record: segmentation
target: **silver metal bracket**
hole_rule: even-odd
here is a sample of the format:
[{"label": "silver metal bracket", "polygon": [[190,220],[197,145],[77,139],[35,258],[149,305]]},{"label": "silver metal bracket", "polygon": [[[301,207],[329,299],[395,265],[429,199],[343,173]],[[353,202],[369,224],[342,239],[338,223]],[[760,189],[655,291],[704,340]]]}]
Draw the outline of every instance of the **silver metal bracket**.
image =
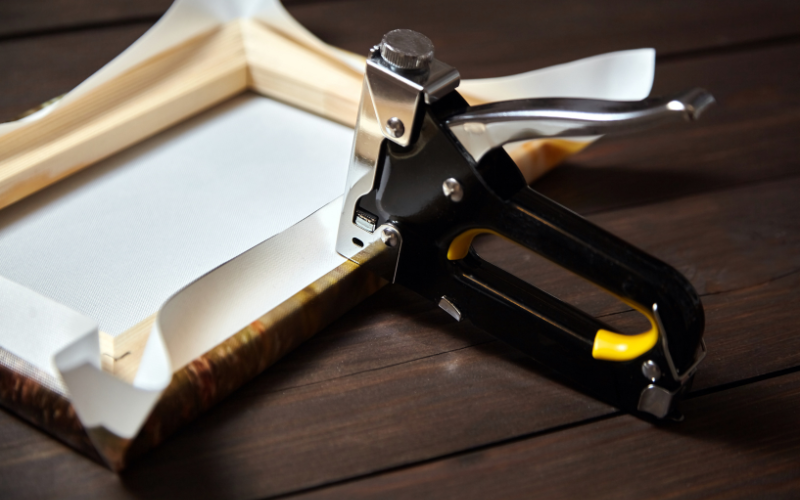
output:
[{"label": "silver metal bracket", "polygon": [[665,331],[659,312],[657,304],[653,304],[652,309],[655,318],[659,336],[662,343],[662,347],[672,378],[682,385],[695,373],[699,365],[706,357],[707,351],[705,341],[701,337],[700,344],[700,351],[697,355],[694,362],[683,374],[679,374],[674,364],[669,348],[667,337]]},{"label": "silver metal bracket", "polygon": [[[415,118],[423,98],[426,103],[432,103],[455,89],[460,81],[460,75],[456,69],[435,59],[431,60],[426,71],[404,71],[394,68],[381,57],[379,47],[374,47],[370,52],[367,62],[346,185],[344,202],[338,230],[336,249],[339,254],[358,264],[364,264],[375,257],[374,252],[389,249],[381,240],[381,230],[362,214],[358,217],[356,210],[359,199],[373,189],[383,141],[389,140],[403,147],[408,146],[415,132]],[[393,281],[397,262],[388,274],[381,274],[385,278]]]},{"label": "silver metal bracket", "polygon": [[[665,417],[669,413],[673,398],[681,389],[696,371],[700,363],[705,358],[707,351],[705,341],[701,338],[700,345],[700,350],[696,357],[694,362],[683,374],[679,374],[673,362],[663,324],[660,317],[657,304],[653,304],[652,308],[656,322],[658,333],[662,343],[662,347],[672,379],[680,385],[677,390],[671,391],[651,383],[642,390],[637,407],[639,411],[648,413],[660,419]],[[658,377],[648,377],[655,382],[660,376],[660,369]],[[653,362],[647,361],[643,367],[643,374],[645,370],[645,365]]]},{"label": "silver metal bracket", "polygon": [[639,401],[637,407],[639,411],[648,413],[660,419],[664,418],[669,413],[674,395],[676,394],[656,385],[650,384],[641,392]]},{"label": "silver metal bracket", "polygon": [[361,240],[352,243],[361,250],[353,255],[350,260],[364,267],[392,283],[395,281],[398,263],[402,248],[403,239],[397,228],[390,224],[383,224],[374,231],[375,239],[368,242]]},{"label": "silver metal bracket", "polygon": [[380,55],[380,49],[376,46],[371,51],[366,63],[365,79],[369,96],[383,137],[404,147],[408,146],[414,133],[414,124],[421,97],[427,103],[432,103],[455,89],[460,82],[460,75],[456,69],[436,59],[431,60],[427,69],[423,71],[406,71],[397,68],[386,62]]}]

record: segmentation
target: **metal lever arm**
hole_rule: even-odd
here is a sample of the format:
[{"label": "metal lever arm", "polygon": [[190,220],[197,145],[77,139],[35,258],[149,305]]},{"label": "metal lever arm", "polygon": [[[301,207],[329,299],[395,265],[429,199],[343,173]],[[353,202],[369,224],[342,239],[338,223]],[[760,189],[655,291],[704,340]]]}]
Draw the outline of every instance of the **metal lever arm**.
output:
[{"label": "metal lever arm", "polygon": [[665,98],[653,98],[632,102],[560,98],[512,100],[472,107],[446,119],[445,124],[477,162],[488,152],[510,142],[542,138],[590,136],[644,129],[660,125],[676,119],[696,120],[707,106],[714,102],[714,98],[706,90],[696,88]]}]

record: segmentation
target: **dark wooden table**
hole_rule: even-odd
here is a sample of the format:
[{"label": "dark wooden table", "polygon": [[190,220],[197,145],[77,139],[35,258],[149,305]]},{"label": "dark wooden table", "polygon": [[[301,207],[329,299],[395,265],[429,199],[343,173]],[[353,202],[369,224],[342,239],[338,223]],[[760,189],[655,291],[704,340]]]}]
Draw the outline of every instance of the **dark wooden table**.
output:
[{"label": "dark wooden table", "polygon": [[[800,66],[800,3],[795,1],[632,1],[436,1],[297,0],[287,3],[292,14],[325,41],[362,54],[389,29],[406,26],[431,36],[440,58],[458,67],[466,78],[506,75],[612,50],[654,46],[658,52],[655,95],[698,85],[711,90],[719,102],[697,125],[678,125],[620,138],[606,138],[538,182],[534,187],[680,269],[695,285],[706,307],[708,356],[698,374],[681,423],[656,428],[563,386],[521,355],[474,328],[454,323],[446,314],[400,287],[386,287],[118,476],[5,412],[0,412],[0,498],[167,498],[365,497],[631,497],[635,498],[800,497]],[[170,1],[41,0],[34,2],[0,1],[0,122],[73,87],[139,37],[163,12]],[[498,264],[613,324],[632,328],[636,315],[610,297],[501,242],[484,239],[480,249]]]}]

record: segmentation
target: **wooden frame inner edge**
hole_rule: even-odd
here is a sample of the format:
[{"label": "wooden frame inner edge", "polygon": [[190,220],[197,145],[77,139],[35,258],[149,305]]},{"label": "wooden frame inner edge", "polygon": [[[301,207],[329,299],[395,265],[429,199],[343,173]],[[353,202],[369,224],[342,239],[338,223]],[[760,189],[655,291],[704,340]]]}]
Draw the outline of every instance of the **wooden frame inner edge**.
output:
[{"label": "wooden frame inner edge", "polygon": [[354,127],[362,75],[343,64],[298,43],[254,20],[240,18],[153,57],[73,101],[60,105],[47,115],[8,133],[0,141],[0,209],[5,207],[63,178],[141,141],[248,89]]},{"label": "wooden frame inner edge", "polygon": [[[354,127],[363,75],[341,63],[310,49],[254,20],[239,18],[149,59],[73,101],[61,105],[45,116],[8,133],[0,141],[0,210],[68,176],[150,137],[244,91],[251,90],[347,125]],[[119,335],[113,337],[101,331],[100,342],[103,368],[125,380],[133,380],[156,313]]]}]

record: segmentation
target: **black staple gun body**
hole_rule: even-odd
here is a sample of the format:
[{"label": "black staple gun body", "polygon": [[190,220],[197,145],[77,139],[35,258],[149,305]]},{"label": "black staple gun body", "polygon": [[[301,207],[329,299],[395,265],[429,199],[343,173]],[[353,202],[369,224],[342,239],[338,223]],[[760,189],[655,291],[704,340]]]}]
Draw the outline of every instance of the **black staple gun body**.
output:
[{"label": "black staple gun body", "polygon": [[[591,136],[651,126],[677,119],[693,119],[714,99],[703,90],[692,90],[667,99],[621,102],[580,99],[534,99],[502,102],[472,107],[455,91],[461,77],[454,68],[433,58],[433,46],[427,38],[410,30],[394,30],[369,53],[337,241],[337,251],[345,257],[415,291],[433,301],[457,320],[465,319],[538,361],[595,397],[631,413],[658,419],[676,415],[676,405],[688,388],[706,349],[702,339],[704,316],[701,302],[692,286],[678,271],[600,228],[528,187],[516,165],[501,147],[510,142],[538,138]],[[597,319],[481,259],[470,244],[479,233],[493,233],[521,245],[601,287],[649,318],[651,330],[635,335],[622,335]]]}]

